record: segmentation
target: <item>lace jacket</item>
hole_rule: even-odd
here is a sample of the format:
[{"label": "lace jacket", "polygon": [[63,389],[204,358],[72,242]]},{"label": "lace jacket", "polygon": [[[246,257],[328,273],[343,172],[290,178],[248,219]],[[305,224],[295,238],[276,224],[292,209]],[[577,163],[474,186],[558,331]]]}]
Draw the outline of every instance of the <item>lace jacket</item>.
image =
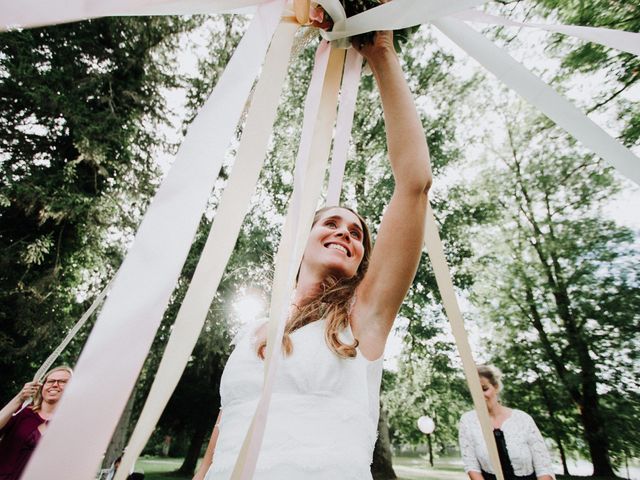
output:
[{"label": "lace jacket", "polygon": [[[525,476],[535,472],[536,476],[549,475],[555,478],[549,453],[543,438],[534,421],[528,414],[514,408],[509,418],[502,424],[501,429],[504,433],[507,449],[516,476]],[[494,473],[494,469],[491,465],[477,416],[475,411],[465,412],[461,418],[459,426],[459,441],[465,472],[472,471]]]}]

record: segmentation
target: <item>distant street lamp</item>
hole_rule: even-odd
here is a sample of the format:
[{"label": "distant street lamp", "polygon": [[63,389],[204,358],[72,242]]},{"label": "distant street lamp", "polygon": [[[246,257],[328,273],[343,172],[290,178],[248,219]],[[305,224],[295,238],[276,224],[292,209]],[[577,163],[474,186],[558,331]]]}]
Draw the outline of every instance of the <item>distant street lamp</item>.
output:
[{"label": "distant street lamp", "polygon": [[434,420],[427,416],[423,416],[418,419],[417,423],[419,430],[423,433],[427,435],[429,455],[429,462],[431,467],[433,467],[433,460],[431,439],[431,435],[435,429],[435,425]]}]

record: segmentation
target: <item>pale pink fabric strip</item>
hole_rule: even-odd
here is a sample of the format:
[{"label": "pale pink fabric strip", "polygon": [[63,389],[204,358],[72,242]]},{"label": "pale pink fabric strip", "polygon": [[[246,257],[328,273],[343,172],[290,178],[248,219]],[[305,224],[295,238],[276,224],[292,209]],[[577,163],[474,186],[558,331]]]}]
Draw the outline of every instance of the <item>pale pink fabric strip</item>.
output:
[{"label": "pale pink fabric strip", "polygon": [[134,241],[115,279],[109,296],[78,362],[73,380],[69,384],[47,433],[39,444],[22,480],[39,480],[50,477],[52,471],[64,472],[64,480],[86,480],[94,476],[112,433],[135,383],[180,272],[219,171],[224,155],[233,136],[255,78],[262,64],[268,45],[281,17],[284,1],[278,0],[261,5],[211,96],[191,125],[172,167],[163,181],[145,216]]},{"label": "pale pink fabric strip", "polygon": [[355,48],[350,48],[347,52],[340,96],[340,101],[333,150],[326,202],[326,206],[339,205],[345,167],[348,155],[352,127],[362,66],[363,58]]},{"label": "pale pink fabric strip", "polygon": [[640,185],[640,159],[617,140],[612,137],[579,110],[574,105],[505,52],[490,41],[460,20],[453,18],[442,18],[433,22],[436,27],[499,79],[546,115],[558,125],[602,158],[610,163],[621,173]]},{"label": "pale pink fabric strip", "polygon": [[232,172],[223,194],[198,264],[178,314],[149,394],[120,464],[115,480],[125,480],[143,449],[181,376],[202,328],[208,311],[236,242],[245,215],[248,210],[266,153],[288,67],[290,52],[297,27],[294,23],[282,22],[277,29],[267,55],[265,63],[253,94]]},{"label": "pale pink fabric strip", "polygon": [[499,480],[504,480],[499,460],[498,452],[493,434],[493,430],[484,398],[465,327],[463,317],[459,307],[450,272],[431,205],[429,205],[426,218],[424,243],[432,265],[447,317],[450,323],[468,384],[494,471]]},{"label": "pale pink fabric strip", "polygon": [[219,13],[227,13],[240,9],[241,14],[248,7],[255,6],[268,0],[188,0],[184,2],[173,0],[42,0],[0,0],[0,31],[16,27],[27,28],[71,22],[106,16],[147,15],[187,14],[204,13],[210,14]]},{"label": "pale pink fabric strip", "polygon": [[640,33],[597,27],[593,27],[569,25],[550,25],[534,23],[528,23],[518,22],[498,16],[488,14],[474,10],[468,10],[451,15],[460,20],[489,24],[516,27],[536,28],[576,37],[590,42],[597,43],[608,47],[640,56]]},{"label": "pale pink fabric strip", "polygon": [[[329,56],[321,96],[321,103],[314,118],[305,118],[303,129],[303,136],[308,137],[310,149],[299,150],[299,157],[306,152],[307,158],[298,158],[297,167],[304,170],[296,172],[299,177],[303,179],[299,188],[294,187],[294,198],[291,203],[276,261],[276,270],[273,289],[270,322],[270,330],[275,330],[275,334],[269,336],[267,354],[265,361],[265,381],[261,398],[232,475],[233,480],[248,480],[253,477],[264,433],[270,400],[278,365],[282,355],[281,349],[283,332],[289,310],[290,296],[312,222],[313,214],[317,205],[328,160],[332,131],[335,120],[340,77],[344,60],[344,50],[331,49]],[[328,45],[321,45],[316,60],[325,64]],[[310,90],[318,80],[322,83],[322,79],[314,78]],[[320,65],[313,73],[318,73],[324,69]]]}]

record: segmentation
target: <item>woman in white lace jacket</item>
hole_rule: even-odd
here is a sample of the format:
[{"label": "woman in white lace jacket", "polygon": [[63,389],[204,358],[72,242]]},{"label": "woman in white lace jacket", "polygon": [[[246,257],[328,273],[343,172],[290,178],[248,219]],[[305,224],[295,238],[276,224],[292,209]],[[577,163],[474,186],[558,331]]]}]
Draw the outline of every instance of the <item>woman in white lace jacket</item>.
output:
[{"label": "woman in white lace jacket", "polygon": [[[494,430],[500,456],[500,460],[505,480],[555,480],[550,456],[543,439],[533,419],[525,412],[503,406],[499,401],[499,393],[502,387],[500,380],[501,372],[493,366],[478,366],[478,373]],[[488,480],[495,479],[494,470],[491,464],[478,419],[475,411],[465,412],[461,418],[459,428],[459,436],[460,448],[465,470],[471,480]]]}]

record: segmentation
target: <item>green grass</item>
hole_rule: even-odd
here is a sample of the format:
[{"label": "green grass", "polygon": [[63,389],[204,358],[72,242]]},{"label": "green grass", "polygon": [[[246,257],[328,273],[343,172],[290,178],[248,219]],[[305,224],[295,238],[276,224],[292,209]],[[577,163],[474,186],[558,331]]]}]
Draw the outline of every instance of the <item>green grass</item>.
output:
[{"label": "green grass", "polygon": [[[394,457],[394,468],[399,480],[464,480],[468,478],[460,466],[449,462],[445,459],[437,461],[432,469],[423,457]],[[136,471],[145,472],[145,480],[191,480],[191,476],[178,475],[174,473],[182,463],[182,459],[150,457],[142,457],[136,464]],[[557,480],[599,480],[595,477],[585,477],[564,476],[558,475]]]}]

